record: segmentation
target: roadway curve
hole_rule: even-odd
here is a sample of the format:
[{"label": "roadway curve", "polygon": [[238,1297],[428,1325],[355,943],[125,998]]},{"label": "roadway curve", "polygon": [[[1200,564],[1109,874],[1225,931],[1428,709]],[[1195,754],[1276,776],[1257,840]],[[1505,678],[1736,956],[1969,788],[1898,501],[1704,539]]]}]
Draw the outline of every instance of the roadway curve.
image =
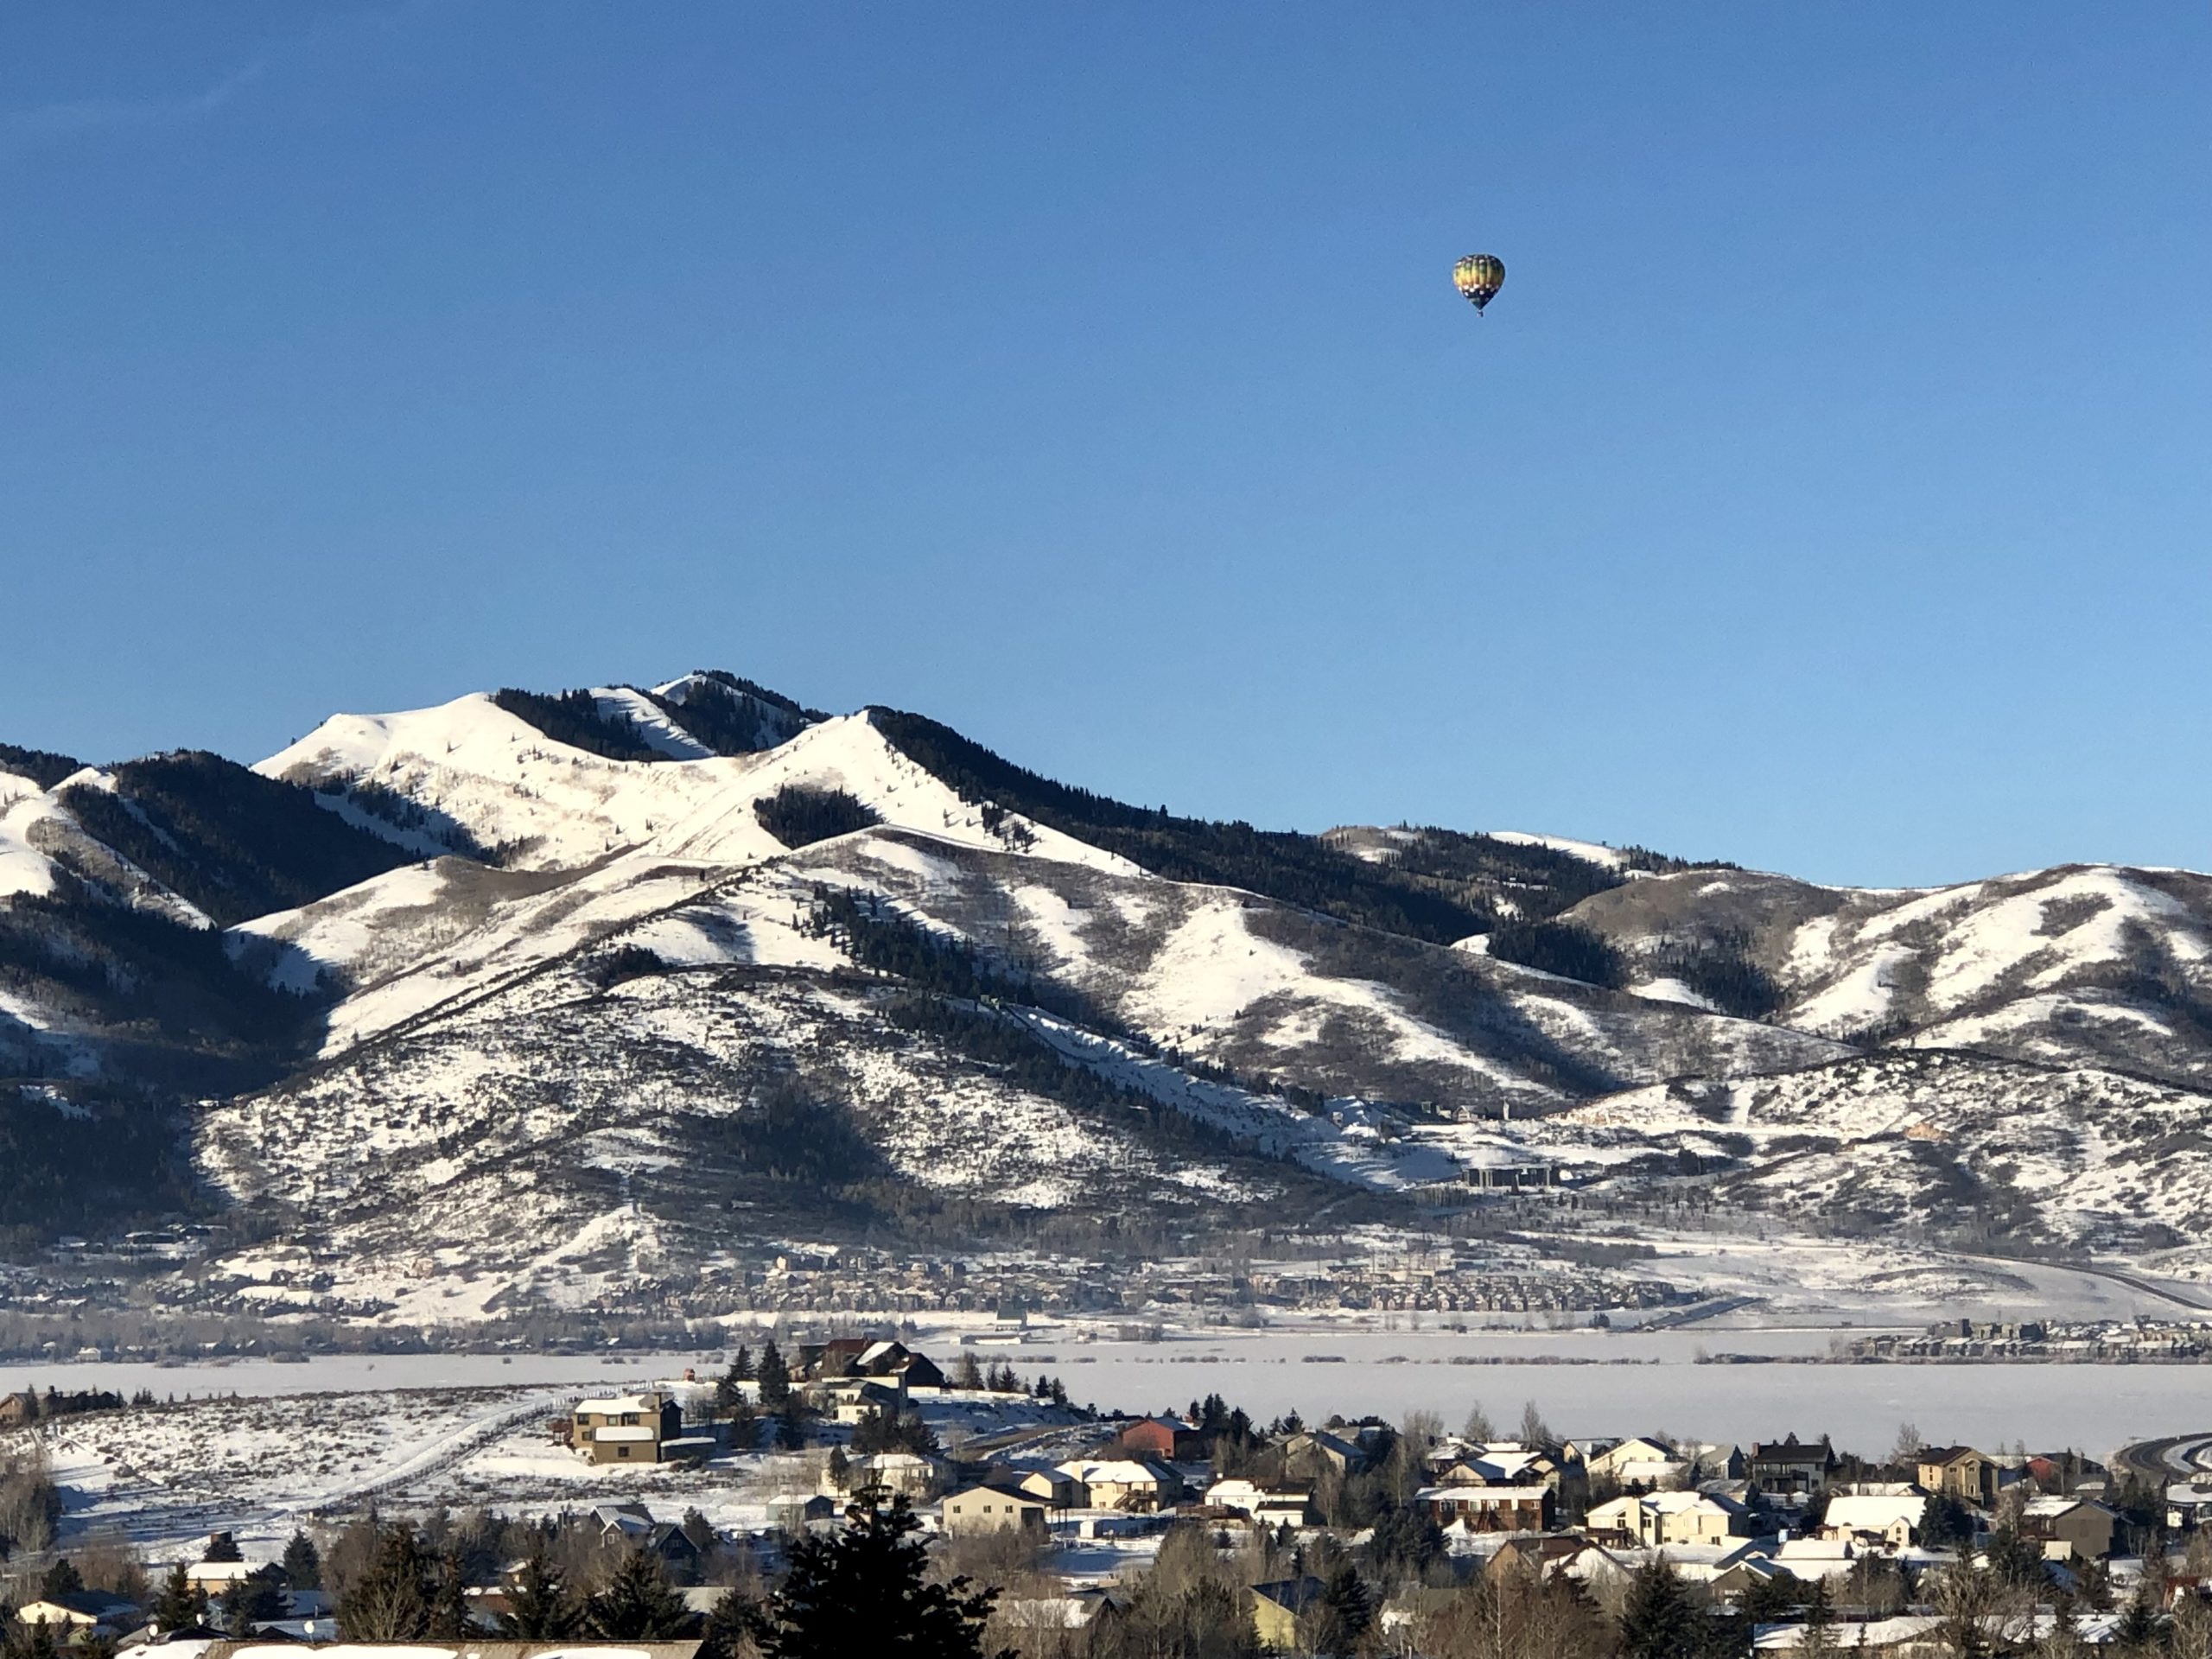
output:
[{"label": "roadway curve", "polygon": [[2155,1484],[2161,1491],[2172,1481],[2212,1473],[2212,1432],[2201,1431],[2192,1433],[2160,1438],[2125,1446],[2113,1455],[2113,1471],[2123,1481],[2133,1478]]}]

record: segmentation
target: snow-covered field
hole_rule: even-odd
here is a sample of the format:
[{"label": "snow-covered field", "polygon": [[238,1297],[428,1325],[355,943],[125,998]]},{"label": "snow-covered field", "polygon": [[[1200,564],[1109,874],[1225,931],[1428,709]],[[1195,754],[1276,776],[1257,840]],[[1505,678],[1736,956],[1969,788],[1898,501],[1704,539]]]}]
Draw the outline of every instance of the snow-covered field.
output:
[{"label": "snow-covered field", "polygon": [[[538,1514],[604,1503],[644,1503],[668,1520],[695,1508],[726,1531],[763,1528],[769,1498],[787,1485],[812,1490],[815,1474],[804,1458],[748,1452],[720,1455],[700,1465],[589,1466],[555,1440],[554,1428],[582,1394],[646,1386],[669,1375],[659,1368],[615,1370],[573,1380],[573,1365],[541,1358],[512,1366],[505,1386],[421,1386],[418,1365],[382,1370],[382,1384],[361,1362],[162,1371],[164,1378],[188,1382],[156,1405],[69,1417],[10,1437],[0,1449],[16,1449],[36,1437],[65,1495],[67,1531],[123,1538],[154,1552],[223,1528],[273,1554],[293,1528],[311,1518],[343,1516],[369,1505],[404,1512],[442,1504]],[[924,1402],[925,1415],[947,1446],[981,1433],[1064,1436],[1066,1414],[1017,1396],[956,1395]],[[118,1387],[137,1367],[67,1367],[67,1384]],[[254,1382],[296,1385],[294,1392],[245,1393]]]}]

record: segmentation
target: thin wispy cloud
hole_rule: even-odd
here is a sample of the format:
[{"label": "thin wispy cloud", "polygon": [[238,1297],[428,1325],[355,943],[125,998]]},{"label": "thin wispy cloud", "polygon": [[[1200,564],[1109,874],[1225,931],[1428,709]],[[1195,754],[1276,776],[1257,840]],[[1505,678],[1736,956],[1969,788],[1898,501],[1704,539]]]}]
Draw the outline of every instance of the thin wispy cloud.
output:
[{"label": "thin wispy cloud", "polygon": [[8,133],[22,137],[59,137],[111,128],[158,125],[205,116],[219,109],[264,74],[268,62],[266,57],[256,59],[196,92],[136,98],[99,98],[67,101],[9,111],[0,120]]},{"label": "thin wispy cloud", "polygon": [[453,0],[397,0],[397,3],[321,20],[292,39],[275,42],[240,67],[200,89],[132,97],[95,97],[0,111],[0,139],[21,144],[112,130],[154,129],[198,120],[223,109],[275,67],[288,67],[289,60],[361,32],[391,32],[449,3]]}]

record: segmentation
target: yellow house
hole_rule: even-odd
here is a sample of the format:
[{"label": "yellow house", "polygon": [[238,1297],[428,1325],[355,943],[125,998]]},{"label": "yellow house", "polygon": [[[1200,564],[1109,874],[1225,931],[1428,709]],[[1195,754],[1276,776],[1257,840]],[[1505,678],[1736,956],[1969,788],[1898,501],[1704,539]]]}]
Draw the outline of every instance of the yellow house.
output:
[{"label": "yellow house", "polygon": [[1300,1579],[1261,1584],[1252,1587],[1254,1630],[1262,1643],[1270,1649],[1294,1652],[1300,1648],[1300,1616],[1318,1599],[1323,1588],[1322,1580],[1311,1575]]},{"label": "yellow house", "polygon": [[571,1443],[593,1465],[658,1462],[662,1458],[664,1443],[681,1437],[681,1408],[674,1399],[653,1391],[640,1394],[585,1399],[578,1402],[572,1416]]}]

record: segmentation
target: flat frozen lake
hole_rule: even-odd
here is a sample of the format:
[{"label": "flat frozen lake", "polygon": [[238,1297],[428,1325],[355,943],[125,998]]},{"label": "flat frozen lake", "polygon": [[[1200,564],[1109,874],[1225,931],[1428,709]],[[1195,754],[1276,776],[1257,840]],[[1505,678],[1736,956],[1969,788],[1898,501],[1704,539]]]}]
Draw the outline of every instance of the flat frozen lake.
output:
[{"label": "flat frozen lake", "polygon": [[[1046,1331],[1018,1345],[979,1347],[979,1358],[1010,1363],[1027,1379],[1045,1370],[1061,1376],[1076,1402],[1134,1412],[1178,1408],[1214,1392],[1264,1421],[1294,1408],[1308,1419],[1435,1410],[1453,1427],[1478,1401],[1504,1433],[1532,1397],[1554,1430],[1573,1436],[1657,1432],[1732,1442],[1827,1433],[1840,1447],[1881,1456],[1908,1420],[1929,1440],[2048,1449],[2071,1446],[2099,1457],[2131,1440],[2212,1427],[2212,1366],[1698,1364],[1700,1351],[1816,1356],[1853,1331],[1704,1329],[1636,1333],[1342,1330],[1180,1332],[1153,1343],[1087,1341]],[[332,1357],[295,1364],[250,1359],[188,1366],[73,1362],[0,1368],[0,1388],[151,1389],[158,1397],[564,1384],[596,1391],[720,1368],[718,1354],[683,1355],[398,1355]],[[946,1363],[959,1351],[956,1332],[925,1328],[918,1344]]]},{"label": "flat frozen lake", "polygon": [[[1698,1364],[1697,1351],[1824,1355],[1837,1332],[1669,1332],[1637,1335],[1319,1332],[1238,1337],[1201,1334],[1153,1344],[1066,1344],[1010,1351],[1008,1357],[1026,1376],[1038,1368],[1028,1354],[1050,1352],[1074,1400],[1157,1410],[1215,1392],[1262,1420],[1294,1408],[1307,1419],[1434,1410],[1453,1428],[1478,1402],[1502,1433],[1510,1433],[1530,1398],[1555,1431],[1573,1436],[1659,1433],[1733,1442],[1828,1433],[1840,1448],[1885,1456],[1902,1421],[1912,1421],[1929,1442],[2080,1449],[2098,1457],[2137,1439],[2212,1427],[2212,1367],[2013,1364]],[[1338,1355],[1342,1363],[1313,1363],[1307,1356]]]}]

